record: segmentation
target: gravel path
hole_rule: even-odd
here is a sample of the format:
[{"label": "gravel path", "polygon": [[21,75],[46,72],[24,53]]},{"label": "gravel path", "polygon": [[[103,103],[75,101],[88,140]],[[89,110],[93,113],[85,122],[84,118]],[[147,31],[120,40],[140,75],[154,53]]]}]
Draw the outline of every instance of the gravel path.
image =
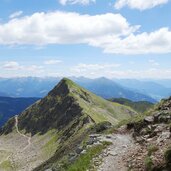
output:
[{"label": "gravel path", "polygon": [[97,171],[127,171],[128,169],[125,165],[125,163],[122,158],[127,152],[134,148],[135,145],[133,140],[131,136],[132,135],[126,134],[114,134],[110,136],[110,139],[112,143],[107,149],[105,149],[101,155],[102,159],[102,164],[98,167]]},{"label": "gravel path", "polygon": [[21,133],[18,128],[18,115],[16,115],[15,118],[15,126],[18,134],[26,138],[28,143],[27,146],[24,147],[22,151],[26,150],[31,144],[31,137]]},{"label": "gravel path", "polygon": [[[45,148],[47,143],[52,139],[52,137],[56,135],[56,132],[53,132],[53,131],[43,135],[36,135],[32,137],[29,135],[25,134],[21,131],[19,130],[18,125],[19,123],[18,116],[15,116],[15,126],[14,124],[15,130],[9,134],[0,136],[0,171],[31,171],[42,163],[47,160],[53,155],[55,151],[53,151],[50,153],[48,153],[49,148],[47,149]],[[8,162],[10,166],[5,166],[5,169],[4,166],[4,162]]]}]

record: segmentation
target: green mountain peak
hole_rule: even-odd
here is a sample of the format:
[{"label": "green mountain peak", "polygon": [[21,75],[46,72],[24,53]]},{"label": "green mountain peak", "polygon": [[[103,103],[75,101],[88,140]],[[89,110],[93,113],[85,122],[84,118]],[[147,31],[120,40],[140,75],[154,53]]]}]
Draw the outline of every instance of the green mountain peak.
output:
[{"label": "green mountain peak", "polygon": [[[19,115],[18,120],[19,118],[19,129],[24,130],[29,133],[32,133],[32,135],[39,133],[43,134],[52,129],[55,129],[59,131],[63,129],[68,125],[75,121],[92,124],[107,121],[113,124],[117,124],[121,120],[128,118],[137,113],[130,108],[116,103],[110,102],[97,96],[85,89],[81,87],[72,81],[64,77],[59,83],[53,90],[49,92],[47,96],[34,104],[27,109]],[[3,133],[9,133],[12,129],[13,123],[11,119],[3,128]]]}]

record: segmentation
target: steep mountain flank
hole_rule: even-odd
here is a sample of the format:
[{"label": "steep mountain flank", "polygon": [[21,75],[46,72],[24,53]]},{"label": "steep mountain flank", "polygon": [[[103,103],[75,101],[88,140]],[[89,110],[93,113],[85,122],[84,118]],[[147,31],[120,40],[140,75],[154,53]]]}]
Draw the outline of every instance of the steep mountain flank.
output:
[{"label": "steep mountain flank", "polygon": [[[64,78],[47,96],[33,105],[29,108],[24,111],[19,117],[19,129],[23,130],[23,129],[30,133],[34,134],[39,133],[45,133],[51,129],[56,129],[61,130],[73,120],[82,116],[88,117],[92,122],[97,123],[105,121],[109,121],[110,123],[115,124],[120,120],[128,118],[136,113],[131,109],[122,105],[116,103],[112,103],[105,100],[99,97],[80,87],[70,80]],[[10,130],[5,128],[9,127],[8,122],[3,129],[4,133],[9,133]]]},{"label": "steep mountain flank", "polygon": [[[15,154],[11,151],[12,155],[8,158],[8,162],[13,161],[12,167],[20,171],[22,166],[29,171],[39,165],[41,166],[34,170],[42,171],[49,168],[54,168],[60,170],[67,165],[64,163],[72,163],[79,155],[75,153],[80,145],[90,133],[103,130],[110,126],[111,124],[115,125],[120,121],[126,118],[136,115],[136,112],[130,108],[116,103],[110,102],[101,98],[82,88],[70,80],[65,78],[51,91],[48,94],[45,98],[37,102],[20,114],[20,115],[10,119],[1,130],[1,134],[0,139],[8,137],[8,141],[14,141],[15,136],[14,133],[24,140],[25,145],[23,150],[19,153],[26,154],[20,159],[20,163],[17,159],[20,155],[16,158]],[[32,159],[33,155],[35,157],[34,162]],[[39,152],[35,153],[39,148]],[[49,140],[46,138],[50,136]],[[46,154],[42,152],[45,150]]]}]

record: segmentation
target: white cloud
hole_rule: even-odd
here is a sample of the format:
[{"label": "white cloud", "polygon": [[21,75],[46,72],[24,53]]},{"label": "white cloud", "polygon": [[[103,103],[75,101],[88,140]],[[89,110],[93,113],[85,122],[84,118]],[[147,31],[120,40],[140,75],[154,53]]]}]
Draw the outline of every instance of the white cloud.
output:
[{"label": "white cloud", "polygon": [[137,71],[135,70],[119,71],[113,71],[106,73],[107,77],[112,78],[140,78],[138,79],[142,78],[163,79],[171,79],[171,69],[160,69],[153,68],[149,69]]},{"label": "white cloud", "polygon": [[4,68],[6,70],[18,70],[22,68],[22,66],[20,66],[18,62],[12,61],[7,61],[9,62],[5,62],[5,64],[1,67]]},{"label": "white cloud", "polygon": [[106,70],[111,69],[117,68],[121,66],[121,64],[79,64],[71,68],[71,71],[77,73],[85,73],[89,72],[87,73],[92,73]]},{"label": "white cloud", "polygon": [[9,45],[14,44],[34,44],[38,45],[55,44],[64,44],[85,43],[89,43],[90,39],[94,39],[111,35],[118,36],[125,36],[133,32],[137,29],[137,26],[130,26],[125,18],[119,14],[114,14],[110,13],[98,15],[90,16],[92,15],[81,15],[77,13],[66,12],[62,12],[56,11],[58,12],[42,13],[36,13],[30,16],[23,17],[19,19],[14,19],[4,24],[0,24],[0,44],[5,44]]},{"label": "white cloud", "polygon": [[132,9],[144,10],[153,8],[153,7],[168,3],[170,1],[168,0],[117,0],[114,6],[115,6],[116,9],[120,9],[126,6],[130,7]]},{"label": "white cloud", "polygon": [[159,63],[152,59],[151,58],[148,62],[153,66],[159,66],[160,64]]},{"label": "white cloud", "polygon": [[30,65],[26,66],[27,65],[22,65],[15,61],[8,61],[4,63],[1,68],[8,71],[20,71],[18,70],[22,71],[27,72],[25,71],[32,72],[42,72],[44,68],[43,67],[43,66],[34,65]]},{"label": "white cloud", "polygon": [[82,15],[77,13],[69,12],[65,12],[55,11],[57,12],[41,13],[34,13],[33,15],[20,18],[13,19],[6,23],[0,25],[0,45],[34,45],[41,46],[49,44],[87,44],[91,46],[102,48],[106,53],[121,54],[139,54],[162,53],[171,53],[171,30],[168,28],[161,28],[155,31],[151,32],[147,32],[139,33],[137,32],[140,26],[134,25],[135,26],[130,25],[126,19],[122,15],[118,14],[109,13],[98,15]]},{"label": "white cloud", "polygon": [[43,64],[49,65],[53,65],[58,64],[62,62],[61,60],[48,60],[43,62],[45,63]]},{"label": "white cloud", "polygon": [[43,66],[33,65],[29,65],[31,66],[23,67],[24,72],[25,71],[31,71],[36,72],[34,71],[38,72],[42,72],[43,70]]},{"label": "white cloud", "polygon": [[[155,68],[151,67],[143,70],[135,70],[131,69],[123,70],[121,68],[117,68],[119,67],[119,64],[113,64],[109,65],[107,64],[103,66],[104,65],[96,64],[80,64],[73,67],[70,70],[70,75],[79,76],[83,76],[91,78],[105,77],[112,78],[134,78],[138,79],[143,78],[153,78],[171,79],[171,69],[165,68],[167,69],[159,68]],[[113,68],[112,65],[113,65],[115,66]]]},{"label": "white cloud", "polygon": [[94,40],[90,43],[92,46],[100,47],[104,49],[104,52],[108,53],[123,54],[159,54],[170,53],[171,51],[171,38],[170,40],[171,35],[171,31],[167,28],[162,28],[160,29],[150,33],[146,33],[146,32],[139,34],[131,34],[123,39],[119,37],[108,36],[108,37],[101,38]]},{"label": "white cloud", "polygon": [[8,17],[11,19],[21,16],[23,13],[23,11],[17,11],[15,12]]},{"label": "white cloud", "polygon": [[78,4],[87,5],[92,2],[94,2],[92,3],[96,2],[96,0],[59,0],[59,1],[62,5],[71,4]]}]

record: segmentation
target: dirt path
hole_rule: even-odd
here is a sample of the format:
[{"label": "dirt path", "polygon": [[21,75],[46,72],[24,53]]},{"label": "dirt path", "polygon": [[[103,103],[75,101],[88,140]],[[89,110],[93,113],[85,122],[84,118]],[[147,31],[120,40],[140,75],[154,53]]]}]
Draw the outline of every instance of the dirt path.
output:
[{"label": "dirt path", "polygon": [[125,164],[125,163],[122,158],[129,151],[134,148],[135,145],[133,140],[131,136],[132,135],[126,134],[112,134],[110,137],[110,141],[112,142],[112,146],[111,144],[107,149],[105,149],[101,155],[102,163],[99,167],[98,165],[97,171],[127,171],[128,169]]},{"label": "dirt path", "polygon": [[4,161],[10,161],[8,160],[13,161],[13,156],[19,154],[17,153],[21,153],[27,149],[31,144],[31,137],[28,136],[20,132],[18,126],[18,117],[16,114],[15,119],[15,127],[18,134],[23,137],[26,138],[26,139],[28,143],[25,147],[15,153],[12,153],[8,155],[5,159],[0,162],[0,166]]},{"label": "dirt path", "polygon": [[[1,135],[0,138],[0,171],[31,171],[38,166],[47,160],[52,156],[53,156],[56,150],[55,148],[57,145],[56,141],[54,144],[54,149],[52,149],[46,146],[51,140],[53,136],[56,137],[56,131],[51,131],[43,135],[35,135],[31,137],[29,134],[25,134],[25,132],[21,131],[19,127],[20,121],[18,116],[14,116],[14,131],[6,135]],[[8,165],[5,164],[7,163]]]},{"label": "dirt path", "polygon": [[28,143],[26,147],[24,147],[22,151],[26,150],[31,144],[31,137],[21,133],[18,128],[18,115],[16,115],[15,118],[15,125],[17,132],[17,133],[26,138]]}]

